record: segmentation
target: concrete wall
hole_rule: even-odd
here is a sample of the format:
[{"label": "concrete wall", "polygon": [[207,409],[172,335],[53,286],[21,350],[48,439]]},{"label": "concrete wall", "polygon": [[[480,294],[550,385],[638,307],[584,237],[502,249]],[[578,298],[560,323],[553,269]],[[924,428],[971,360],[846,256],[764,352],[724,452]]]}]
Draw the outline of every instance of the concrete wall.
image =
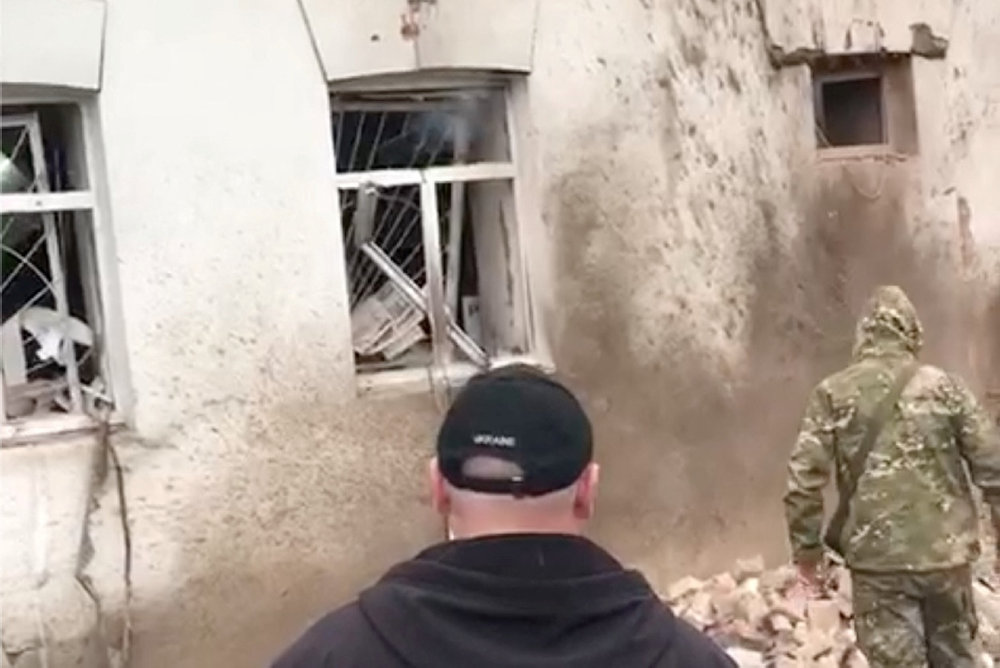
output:
[{"label": "concrete wall", "polygon": [[[584,391],[596,421],[606,482],[596,534],[661,582],[683,570],[709,571],[737,555],[767,547],[774,558],[782,546],[775,491],[783,473],[778,454],[768,466],[760,465],[760,448],[782,449],[784,443],[758,440],[759,432],[743,422],[742,387],[761,361],[746,354],[776,299],[760,286],[783,255],[800,215],[800,186],[791,176],[812,158],[809,82],[804,71],[771,71],[754,3],[660,5],[599,3],[570,30],[558,30],[570,5],[554,3],[543,8],[531,85],[545,180],[545,220],[552,239],[559,297],[552,306],[559,324],[553,347],[559,367]],[[573,90],[574,106],[563,106],[564,90]],[[736,512],[736,508],[759,508],[760,515]]]},{"label": "concrete wall", "polygon": [[[969,313],[977,314],[982,353],[996,330],[984,318],[1000,311],[992,249],[1000,242],[1000,196],[989,178],[999,146],[1000,19],[993,0],[964,2],[954,14],[947,59],[914,62],[921,156],[899,164],[818,162],[813,137],[810,82],[805,66],[773,69],[758,4],[749,0],[697,3],[545,0],[539,4],[528,99],[532,124],[523,129],[543,218],[533,222],[542,261],[535,268],[557,367],[585,397],[596,423],[604,484],[596,536],[660,584],[683,572],[707,572],[754,552],[785,558],[780,500],[786,456],[808,387],[843,360],[857,303],[875,279],[901,279],[927,311],[949,311],[956,278],[975,288],[975,306],[941,320],[931,355],[957,364],[963,361],[946,340]],[[422,504],[422,473],[438,415],[429,394],[383,399],[355,398],[325,83],[297,3],[111,1],[108,6],[100,107],[135,411],[135,430],[115,438],[125,466],[131,535],[135,666],[222,666],[262,664],[316,614],[343,600],[388,565],[440,536],[440,526]],[[78,610],[71,623],[51,619],[49,639],[70,638],[70,654],[96,644],[93,608],[73,576],[81,563],[104,601],[110,636],[120,631],[121,539],[115,486],[105,480],[89,525],[94,557],[79,547],[92,446],[64,444],[2,453],[4,533],[36,546],[35,510],[41,498],[53,514],[41,552],[49,555],[47,593],[37,595],[29,553],[4,558],[6,618],[29,614],[38,599],[50,610]],[[865,251],[858,238],[889,240],[893,261]],[[927,256],[948,269],[946,290],[929,279]],[[958,260],[963,229],[978,270]],[[850,182],[867,191],[885,177],[876,202],[857,195]],[[34,627],[22,624],[16,640],[30,647]]]},{"label": "concrete wall", "polygon": [[[389,562],[434,538],[437,526],[419,507],[420,482],[436,415],[429,395],[375,403],[355,400],[336,193],[330,183],[334,169],[326,87],[297,3],[179,3],[110,4],[102,109],[137,409],[136,426],[146,445],[131,449],[129,464],[136,561],[136,665],[248,665],[262,661],[312,613],[349,594]],[[149,43],[170,44],[170,49],[148,50]],[[199,15],[199,29],[191,30],[190,16]]]}]

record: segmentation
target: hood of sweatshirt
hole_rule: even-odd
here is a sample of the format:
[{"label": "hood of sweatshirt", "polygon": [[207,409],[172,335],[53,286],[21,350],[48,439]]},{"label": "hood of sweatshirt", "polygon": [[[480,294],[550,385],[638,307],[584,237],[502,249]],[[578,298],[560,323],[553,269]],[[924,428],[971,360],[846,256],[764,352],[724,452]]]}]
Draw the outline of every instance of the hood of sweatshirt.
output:
[{"label": "hood of sweatshirt", "polygon": [[509,535],[443,543],[424,551],[415,559],[396,566],[359,598],[360,610],[377,634],[401,659],[414,668],[453,666],[488,668],[494,666],[654,667],[673,643],[679,623],[638,572],[624,569],[614,558],[585,538],[559,535]]}]

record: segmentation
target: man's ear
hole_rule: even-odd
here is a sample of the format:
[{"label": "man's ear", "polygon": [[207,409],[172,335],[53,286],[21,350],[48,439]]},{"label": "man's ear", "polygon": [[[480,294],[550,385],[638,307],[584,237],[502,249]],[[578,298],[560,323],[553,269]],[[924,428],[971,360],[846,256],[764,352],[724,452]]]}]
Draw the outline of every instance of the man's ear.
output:
[{"label": "man's ear", "polygon": [[447,486],[439,468],[437,457],[432,457],[429,463],[428,470],[428,475],[432,506],[437,512],[443,516],[447,516],[450,511],[450,499]]},{"label": "man's ear", "polygon": [[574,514],[578,519],[587,520],[593,516],[595,510],[599,477],[599,467],[597,463],[591,462],[584,470],[576,484],[576,494],[574,500]]}]

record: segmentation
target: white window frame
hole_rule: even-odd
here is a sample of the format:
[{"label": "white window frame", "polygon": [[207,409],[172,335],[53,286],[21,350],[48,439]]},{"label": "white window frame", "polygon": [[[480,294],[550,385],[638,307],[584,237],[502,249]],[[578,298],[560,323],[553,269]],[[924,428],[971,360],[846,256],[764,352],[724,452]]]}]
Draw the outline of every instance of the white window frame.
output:
[{"label": "white window frame", "polygon": [[[529,259],[525,246],[525,222],[527,213],[518,178],[519,159],[515,117],[509,85],[498,87],[495,81],[480,81],[464,79],[459,86],[448,87],[456,90],[493,88],[502,91],[503,115],[507,131],[508,160],[419,168],[384,169],[335,173],[334,184],[337,190],[363,192],[366,187],[420,186],[421,227],[427,289],[426,310],[431,331],[432,359],[431,365],[366,373],[354,368],[358,389],[361,395],[430,390],[436,394],[459,385],[483,370],[518,363],[532,364],[551,371],[554,365],[544,354],[540,342],[530,284]],[[513,250],[519,271],[514,275],[516,301],[523,308],[524,336],[527,352],[522,355],[505,354],[490,358],[457,325],[446,309],[444,273],[442,264],[437,185],[447,183],[472,183],[489,181],[510,183],[514,215],[513,225],[518,242]],[[355,82],[347,92],[420,92],[420,85],[391,84],[369,88]],[[424,301],[419,285],[403,286],[406,276],[392,281],[415,306]],[[379,249],[367,243],[361,250],[384,272],[389,258],[379,257]],[[459,355],[450,356],[450,348],[457,348]],[[390,108],[374,103],[373,109]]]},{"label": "white window frame", "polygon": [[[102,137],[96,97],[88,95],[4,95],[4,107],[34,107],[48,105],[74,108],[78,114],[80,143],[72,148],[83,153],[81,162],[86,172],[87,188],[68,191],[0,194],[0,213],[42,213],[46,229],[55,224],[53,217],[43,215],[66,211],[87,211],[90,219],[73,223],[91,225],[91,246],[86,250],[91,254],[96,275],[82,277],[99,296],[99,312],[92,314],[91,328],[98,324],[100,337],[95,343],[101,356],[99,362],[104,388],[101,398],[113,404],[106,420],[116,427],[124,423],[131,407],[131,395],[123,339],[123,326],[117,289],[117,272],[110,220]],[[8,419],[4,404],[6,389],[0,386],[0,446],[6,448],[45,442],[62,437],[97,430],[102,420],[84,411],[83,392],[75,366],[68,365],[66,372],[73,408],[72,412]],[[43,154],[41,130],[37,110],[2,114],[2,128],[27,126],[33,155]],[[61,261],[53,264],[51,281],[54,287],[65,283]],[[66,313],[65,290],[55,290],[58,311]],[[46,165],[35,160],[36,176]],[[67,337],[62,345],[73,347]],[[44,190],[48,180],[40,180]]]}]

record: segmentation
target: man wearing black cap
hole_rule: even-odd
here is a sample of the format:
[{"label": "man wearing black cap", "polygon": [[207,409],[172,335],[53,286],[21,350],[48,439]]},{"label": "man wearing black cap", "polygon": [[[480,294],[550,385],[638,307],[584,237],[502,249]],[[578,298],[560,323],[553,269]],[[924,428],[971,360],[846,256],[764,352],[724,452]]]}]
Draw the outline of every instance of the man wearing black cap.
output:
[{"label": "man wearing black cap", "polygon": [[585,522],[593,515],[599,469],[593,458],[591,426],[580,404],[566,388],[532,367],[516,365],[473,377],[451,406],[440,430],[430,474],[434,507],[446,517],[453,540],[432,547],[393,568],[355,602],[327,615],[310,629],[274,663],[274,668],[452,668],[534,667],[641,668],[730,668],[736,665],[715,643],[670,613],[638,572],[627,570],[605,551],[581,535]]}]

